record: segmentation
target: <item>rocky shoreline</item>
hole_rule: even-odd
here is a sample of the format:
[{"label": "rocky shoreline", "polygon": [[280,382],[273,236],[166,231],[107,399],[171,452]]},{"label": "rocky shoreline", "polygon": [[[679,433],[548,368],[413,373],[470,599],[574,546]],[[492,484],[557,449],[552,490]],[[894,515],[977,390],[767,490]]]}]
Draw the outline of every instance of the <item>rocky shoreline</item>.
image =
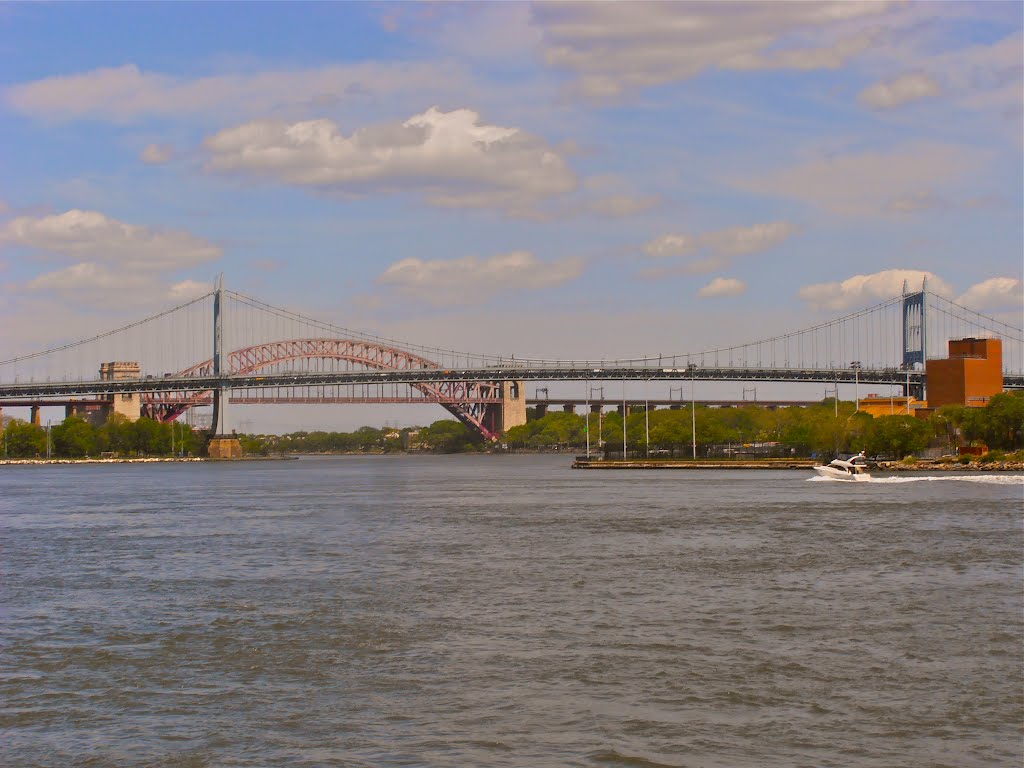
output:
[{"label": "rocky shoreline", "polygon": [[191,457],[146,457],[124,458],[80,458],[24,459],[0,459],[0,466],[11,465],[70,465],[93,464],[142,464],[165,463],[227,462],[250,461],[267,461],[296,460],[295,456],[247,456],[229,459],[225,458]]}]

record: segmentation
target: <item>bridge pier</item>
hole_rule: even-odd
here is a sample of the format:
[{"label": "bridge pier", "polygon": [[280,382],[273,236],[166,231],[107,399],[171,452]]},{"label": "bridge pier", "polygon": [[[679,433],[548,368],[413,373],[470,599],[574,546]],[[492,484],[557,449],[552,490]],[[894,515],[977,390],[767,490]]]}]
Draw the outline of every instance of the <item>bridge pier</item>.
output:
[{"label": "bridge pier", "polygon": [[30,411],[30,421],[34,426],[41,427],[41,409],[39,405],[32,405]]},{"label": "bridge pier", "polygon": [[524,382],[517,380],[494,382],[501,390],[501,404],[487,404],[482,421],[492,434],[501,435],[509,429],[526,423],[526,399]]},{"label": "bridge pier", "polygon": [[536,417],[538,418],[542,418],[547,415],[548,408],[548,404],[544,403],[539,403],[535,405]]},{"label": "bridge pier", "polygon": [[576,410],[575,404],[569,404],[563,405],[563,411],[566,413],[575,414]]}]

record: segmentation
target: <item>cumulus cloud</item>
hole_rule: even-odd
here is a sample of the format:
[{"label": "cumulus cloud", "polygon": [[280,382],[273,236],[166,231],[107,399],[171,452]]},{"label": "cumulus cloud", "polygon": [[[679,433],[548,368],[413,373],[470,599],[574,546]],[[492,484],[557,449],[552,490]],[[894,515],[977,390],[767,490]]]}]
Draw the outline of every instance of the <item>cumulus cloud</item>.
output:
[{"label": "cumulus cloud", "polygon": [[985,156],[982,151],[944,144],[922,142],[888,151],[868,151],[856,153],[825,155],[790,168],[756,178],[734,181],[736,186],[769,196],[793,199],[835,213],[852,216],[878,214],[903,201],[934,197],[934,189],[955,180],[983,163]]},{"label": "cumulus cloud", "polygon": [[125,269],[160,271],[193,266],[220,258],[222,251],[217,245],[184,231],[152,229],[111,219],[99,212],[74,209],[61,214],[39,217],[18,217],[8,222],[0,231],[0,242],[97,263],[114,263]]},{"label": "cumulus cloud", "polygon": [[1015,310],[1019,313],[1024,311],[1024,283],[1018,279],[1007,277],[994,277],[972,286],[956,300],[958,304],[977,310],[984,311]]},{"label": "cumulus cloud", "polygon": [[204,142],[210,155],[209,170],[254,174],[292,185],[340,190],[354,194],[369,192],[415,190],[433,205],[459,207],[495,206],[521,212],[540,200],[572,191],[578,180],[560,155],[542,140],[519,129],[483,123],[479,114],[466,108],[446,112],[434,107],[405,121],[364,127],[345,137],[335,122],[325,119],[293,123],[263,121],[248,123],[219,132]]},{"label": "cumulus cloud", "polygon": [[746,284],[738,279],[716,277],[710,283],[699,290],[697,295],[702,298],[709,298],[727,296],[734,296],[743,294],[746,290]]},{"label": "cumulus cloud", "polygon": [[493,296],[515,290],[547,288],[573,280],[582,273],[584,265],[582,258],[570,258],[548,263],[541,262],[531,252],[516,251],[484,258],[472,256],[448,260],[422,260],[418,258],[405,259],[390,265],[378,279],[379,283],[430,304],[445,305],[477,303]]},{"label": "cumulus cloud", "polygon": [[173,156],[173,148],[167,145],[149,144],[144,149],[140,155],[140,159],[147,164],[155,165],[164,164],[170,161]]},{"label": "cumulus cloud", "polygon": [[905,281],[912,291],[920,288],[923,278],[927,280],[928,289],[940,295],[950,296],[953,292],[951,285],[930,271],[899,269],[890,269],[867,275],[856,275],[840,282],[831,282],[808,285],[800,288],[798,295],[814,309],[843,310],[860,307],[872,302],[883,301],[900,295]]},{"label": "cumulus cloud", "polygon": [[643,250],[650,257],[663,258],[701,256],[688,264],[688,272],[706,272],[723,268],[735,257],[749,255],[778,246],[796,233],[797,229],[792,223],[782,221],[746,226],[739,226],[692,235],[684,234],[666,234],[647,243]]},{"label": "cumulus cloud", "polygon": [[[835,69],[873,44],[878,32],[858,26],[858,21],[887,12],[890,6],[887,2],[764,2],[744,4],[740,12],[729,3],[666,3],[660,2],[592,3],[560,2],[534,4],[533,21],[543,32],[542,55],[550,66],[572,71],[578,78],[578,88],[585,96],[597,98],[616,97],[628,89],[642,88],[687,79],[711,68],[739,71],[788,69],[801,70]],[[833,38],[824,44],[813,42],[827,35]]]},{"label": "cumulus cloud", "polygon": [[62,269],[40,275],[28,282],[25,287],[29,292],[47,294],[76,306],[108,306],[112,303],[118,305],[148,306],[170,301],[177,302],[185,301],[208,293],[211,289],[210,284],[187,280],[170,285],[165,284],[156,275],[114,268],[93,262],[83,262]]},{"label": "cumulus cloud", "polygon": [[859,98],[862,103],[874,109],[882,110],[895,108],[916,101],[941,94],[941,89],[938,83],[926,74],[917,72],[903,75],[893,80],[877,83],[870,86],[862,91]]},{"label": "cumulus cloud", "polygon": [[9,87],[5,92],[6,102],[14,111],[34,117],[58,120],[91,119],[124,122],[150,117],[178,119],[188,116],[218,114],[259,114],[274,110],[284,104],[309,103],[344,103],[365,99],[369,95],[437,93],[439,84],[449,87],[465,81],[459,70],[445,64],[401,63],[395,64],[366,63],[357,65],[186,78],[141,70],[134,64],[42,79]]}]

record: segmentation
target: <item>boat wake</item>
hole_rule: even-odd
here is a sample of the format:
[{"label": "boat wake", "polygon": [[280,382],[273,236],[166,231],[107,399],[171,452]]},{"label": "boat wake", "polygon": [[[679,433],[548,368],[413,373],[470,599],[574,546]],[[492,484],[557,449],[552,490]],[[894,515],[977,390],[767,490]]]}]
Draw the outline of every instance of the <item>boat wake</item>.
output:
[{"label": "boat wake", "polygon": [[[954,475],[932,476],[897,476],[860,478],[857,484],[897,484],[927,482],[962,482],[1001,485],[1024,485],[1024,474],[1016,474],[1012,475]],[[844,483],[849,484],[850,480],[818,476],[808,478],[807,482],[817,482]]]}]

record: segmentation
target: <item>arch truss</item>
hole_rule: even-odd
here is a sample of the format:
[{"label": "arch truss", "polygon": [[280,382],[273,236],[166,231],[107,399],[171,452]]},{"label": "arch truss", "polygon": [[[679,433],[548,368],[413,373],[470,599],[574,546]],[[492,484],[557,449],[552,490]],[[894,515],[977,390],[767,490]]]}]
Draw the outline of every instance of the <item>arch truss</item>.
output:
[{"label": "arch truss", "polygon": [[[441,369],[437,363],[403,350],[363,340],[323,338],[309,338],[264,343],[235,350],[227,355],[226,363],[222,363],[222,372],[231,375],[250,375],[269,370],[278,371],[285,367],[291,370],[321,364],[326,361],[337,361],[376,370],[408,370]],[[440,404],[460,421],[489,441],[500,438],[503,383],[496,381],[441,381],[409,384],[424,395],[419,402]],[[190,408],[211,403],[212,392],[206,391],[159,392],[143,395],[142,414],[166,422],[176,419]],[[213,376],[213,360],[209,359],[182,371],[177,377]],[[323,400],[296,397],[268,399],[264,402],[323,402]]]}]

